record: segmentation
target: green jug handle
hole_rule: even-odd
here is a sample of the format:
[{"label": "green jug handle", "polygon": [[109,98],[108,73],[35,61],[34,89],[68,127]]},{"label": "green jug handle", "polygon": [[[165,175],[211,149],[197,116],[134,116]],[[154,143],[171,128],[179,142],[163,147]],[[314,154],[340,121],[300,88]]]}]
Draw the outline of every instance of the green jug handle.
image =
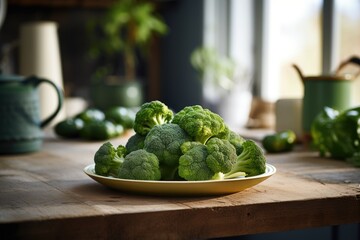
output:
[{"label": "green jug handle", "polygon": [[58,114],[62,107],[63,103],[63,93],[61,89],[54,83],[52,81],[34,76],[30,76],[23,81],[26,83],[30,83],[37,87],[39,84],[43,83],[47,83],[51,85],[56,91],[58,99],[58,104],[56,110],[48,117],[42,121],[41,120],[40,127],[42,128],[49,124],[56,116]]}]

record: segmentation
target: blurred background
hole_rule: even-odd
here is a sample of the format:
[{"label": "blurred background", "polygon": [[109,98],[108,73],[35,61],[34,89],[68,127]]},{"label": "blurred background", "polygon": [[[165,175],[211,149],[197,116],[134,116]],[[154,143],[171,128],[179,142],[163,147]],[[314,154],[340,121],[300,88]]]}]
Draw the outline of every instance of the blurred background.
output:
[{"label": "blurred background", "polygon": [[[145,55],[136,49],[136,78],[140,80],[143,92],[141,102],[158,99],[176,111],[188,105],[201,104],[223,115],[226,120],[233,125],[257,128],[272,128],[276,125],[275,104],[280,99],[302,99],[304,89],[300,78],[291,65],[295,63],[300,67],[305,75],[332,74],[340,62],[354,55],[360,55],[360,0],[255,0],[219,0],[155,0],[150,2],[154,9],[153,13],[166,26],[166,30],[153,35],[147,44],[148,50]],[[104,77],[103,66],[106,59],[100,55],[107,51],[99,48],[97,54],[98,58],[94,59],[94,41],[105,38],[98,29],[107,24],[102,21],[114,5],[115,0],[52,0],[2,0],[1,10],[2,16],[2,25],[0,31],[1,69],[4,74],[23,74],[20,64],[21,60],[21,30],[27,23],[48,21],[56,23],[61,65],[61,80],[66,98],[82,101],[78,108],[91,105],[95,102],[92,93],[93,83]],[[217,55],[214,59],[223,59],[211,64],[209,55],[198,56],[203,65],[199,67],[190,60],[195,49],[211,48]],[[226,60],[231,60],[230,74],[220,67]],[[353,94],[353,105],[360,104],[359,94]],[[354,91],[360,87],[359,78],[354,83]],[[121,76],[124,68],[111,73]],[[67,109],[68,114],[73,114],[72,110]]]},{"label": "blurred background", "polygon": [[[134,6],[128,4],[135,2],[140,4],[137,20],[127,22],[132,28],[120,31],[128,34],[126,39],[138,43],[135,53],[136,72],[131,74],[141,85],[141,95],[128,105],[135,107],[145,101],[160,100],[176,111],[188,105],[201,104],[222,115],[227,122],[237,127],[273,129],[276,125],[276,115],[285,117],[286,121],[298,124],[296,118],[300,107],[295,104],[303,98],[304,86],[291,64],[297,64],[305,75],[332,75],[341,62],[355,55],[360,55],[360,0],[195,0],[163,0],[143,1],[119,0],[0,0],[0,31],[1,69],[3,74],[23,75],[32,74],[41,74],[38,68],[32,72],[24,69],[42,57],[34,46],[44,40],[44,45],[36,46],[49,56],[47,61],[39,63],[41,70],[46,70],[47,77],[62,86],[66,99],[65,116],[74,114],[89,106],[101,107],[95,98],[94,90],[102,88],[99,82],[110,82],[116,77],[126,74],[126,66],[113,68],[126,53],[125,42],[118,41],[121,37],[113,34],[120,25],[129,19],[128,13]],[[328,227],[309,231],[296,231],[282,234],[261,236],[267,239],[330,239],[337,231],[345,239],[353,239],[358,229],[357,224],[332,228]],[[58,39],[52,47],[45,44],[51,36],[39,34],[38,42],[30,42],[32,34],[37,36],[36,31],[28,33],[24,29],[32,23],[41,28],[43,22],[53,24],[57,31],[50,34]],[[360,86],[359,78],[353,80],[352,105],[360,105],[360,95],[356,94]],[[283,113],[276,113],[276,104],[283,99],[292,100],[285,107]],[[133,87],[123,94],[130,98],[139,94]],[[345,73],[351,74],[358,70],[349,66]],[[147,34],[149,29],[155,29],[150,38]],[[134,23],[139,23],[137,35]],[[243,239],[258,239],[246,235]],[[144,8],[140,3],[151,3]],[[60,71],[52,70],[55,64]],[[59,63],[53,60],[59,56]],[[156,18],[149,16],[150,11]],[[143,47],[148,51],[143,54]],[[29,53],[24,57],[23,52]],[[58,51],[52,52],[56,47]]]}]

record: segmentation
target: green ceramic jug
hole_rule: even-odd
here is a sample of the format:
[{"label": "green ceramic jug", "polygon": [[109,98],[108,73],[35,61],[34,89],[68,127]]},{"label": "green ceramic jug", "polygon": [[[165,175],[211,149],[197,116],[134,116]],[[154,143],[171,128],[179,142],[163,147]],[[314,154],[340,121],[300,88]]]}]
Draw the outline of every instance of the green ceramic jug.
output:
[{"label": "green ceramic jug", "polygon": [[[43,141],[43,133],[42,128],[46,126],[50,121],[56,117],[62,106],[63,100],[62,90],[51,81],[33,76],[25,78],[20,76],[12,76],[0,75],[0,154],[11,153],[22,153],[36,151],[40,149]],[[58,99],[58,104],[54,112],[44,120],[40,120],[40,104],[38,86],[43,83],[50,84],[56,91]]]}]

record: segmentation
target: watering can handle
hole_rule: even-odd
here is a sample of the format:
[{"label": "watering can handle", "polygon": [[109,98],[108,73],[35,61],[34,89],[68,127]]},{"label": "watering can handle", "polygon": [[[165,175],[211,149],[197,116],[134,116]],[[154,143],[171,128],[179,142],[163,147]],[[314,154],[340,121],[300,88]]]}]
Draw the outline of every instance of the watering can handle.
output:
[{"label": "watering can handle", "polygon": [[32,76],[24,80],[30,82],[36,86],[37,86],[42,83],[46,83],[51,85],[56,91],[58,100],[58,104],[57,107],[53,113],[49,116],[43,120],[41,121],[40,126],[42,128],[49,124],[57,115],[61,109],[61,108],[63,104],[63,95],[62,91],[56,84],[49,80],[36,77],[37,76]]},{"label": "watering can handle", "polygon": [[295,64],[291,65],[293,66],[299,75],[302,81],[304,81],[304,76],[302,72],[299,67]]},{"label": "watering can handle", "polygon": [[[342,62],[337,69],[335,74],[338,75],[339,75],[340,71],[346,66],[349,64],[355,64],[359,66],[360,68],[360,58],[355,56],[351,57],[347,60]],[[360,72],[360,69],[354,76],[354,78],[358,78],[356,77],[359,76]]]}]

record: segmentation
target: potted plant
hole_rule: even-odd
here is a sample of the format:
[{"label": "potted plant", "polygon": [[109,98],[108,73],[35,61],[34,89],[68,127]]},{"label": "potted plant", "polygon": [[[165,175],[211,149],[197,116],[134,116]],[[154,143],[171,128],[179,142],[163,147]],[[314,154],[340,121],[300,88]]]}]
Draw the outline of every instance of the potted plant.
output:
[{"label": "potted plant", "polygon": [[[209,96],[212,97],[222,97],[228,94],[229,91],[231,91],[236,83],[235,80],[236,68],[236,64],[234,60],[228,57],[224,57],[219,55],[215,48],[205,47],[197,47],[191,54],[190,61],[193,68],[199,73],[199,78],[203,83],[206,88],[208,86],[216,91],[218,96]],[[219,99],[215,99],[216,102]]]},{"label": "potted plant", "polygon": [[234,127],[244,126],[247,122],[250,110],[252,97],[251,90],[251,78],[245,69],[241,69],[238,63],[232,58],[225,56],[221,56],[215,48],[201,46],[197,48],[191,53],[190,60],[192,67],[196,70],[203,85],[203,97],[204,105],[221,115],[225,120],[226,122]]},{"label": "potted plant", "polygon": [[163,20],[156,14],[154,4],[148,1],[142,0],[117,0],[111,5],[103,18],[91,24],[92,35],[96,37],[92,40],[92,46],[90,50],[91,57],[96,59],[101,63],[99,68],[94,72],[94,86],[92,90],[92,99],[95,106],[101,108],[107,108],[116,105],[120,105],[128,107],[135,107],[141,105],[143,100],[142,85],[137,76],[137,60],[138,54],[146,53],[155,34],[162,35],[167,32],[167,27]]}]

